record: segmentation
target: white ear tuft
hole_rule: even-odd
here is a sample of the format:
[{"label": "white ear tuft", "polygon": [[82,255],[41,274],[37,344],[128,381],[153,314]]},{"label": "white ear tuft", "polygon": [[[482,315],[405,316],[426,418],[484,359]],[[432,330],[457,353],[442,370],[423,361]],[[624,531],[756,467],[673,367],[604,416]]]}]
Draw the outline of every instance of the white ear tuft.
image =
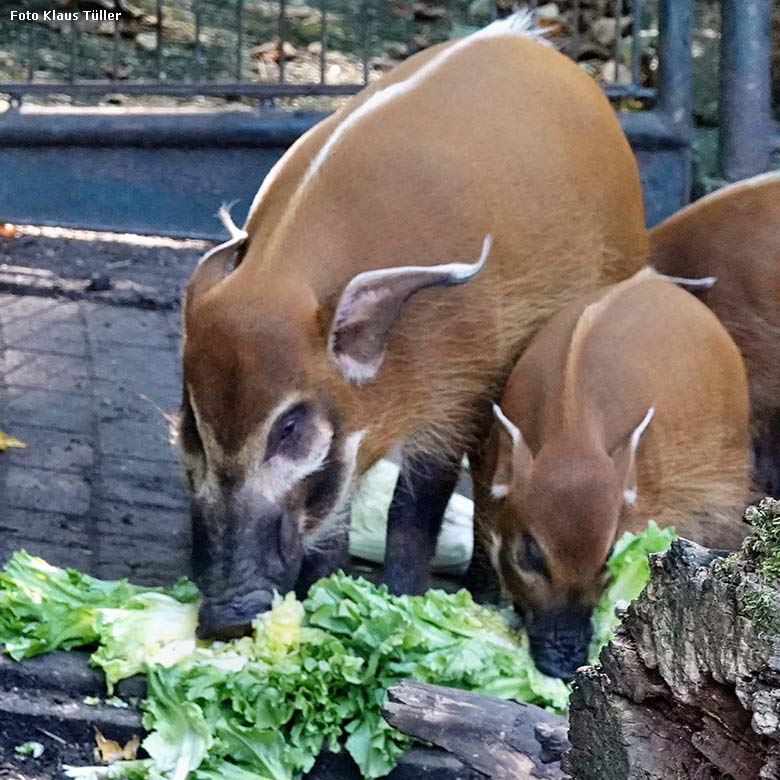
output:
[{"label": "white ear tuft", "polygon": [[632,455],[636,452],[641,437],[650,423],[655,413],[655,405],[651,406],[643,419],[632,433],[630,443]]},{"label": "white ear tuft", "polygon": [[506,416],[498,404],[493,403],[493,411],[496,418],[506,431],[512,440],[513,445],[517,445],[521,441],[522,437],[519,428],[510,420]]},{"label": "white ear tuft", "polygon": [[657,275],[659,279],[669,282],[690,290],[710,289],[717,283],[717,277],[713,276],[698,278],[688,278],[672,276],[659,273]]},{"label": "white ear tuft", "polygon": [[509,491],[509,485],[503,483],[499,484],[498,483],[491,486],[491,496],[496,499],[500,499],[504,498],[508,495]]},{"label": "white ear tuft", "polygon": [[626,506],[634,506],[638,498],[635,469],[636,459],[636,454],[641,438],[656,413],[654,404],[649,409],[641,421],[632,432],[629,440],[618,448],[617,454],[612,454],[618,471],[618,475],[623,484],[623,498]]}]

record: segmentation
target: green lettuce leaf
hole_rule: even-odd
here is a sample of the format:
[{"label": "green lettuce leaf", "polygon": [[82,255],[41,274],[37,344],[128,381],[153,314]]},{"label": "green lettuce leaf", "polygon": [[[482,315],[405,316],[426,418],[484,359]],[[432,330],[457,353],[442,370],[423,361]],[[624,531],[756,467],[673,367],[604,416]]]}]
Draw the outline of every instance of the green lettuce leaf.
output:
[{"label": "green lettuce leaf", "polygon": [[118,681],[139,673],[146,672],[156,666],[170,667],[196,650],[195,632],[197,627],[198,602],[183,603],[168,594],[153,592],[133,595],[119,607],[97,609],[95,617],[95,629],[100,638],[100,647],[91,657],[92,662],[104,670],[109,693],[113,692],[113,686]]},{"label": "green lettuce leaf", "polygon": [[42,559],[20,551],[13,554],[0,574],[0,642],[11,657],[17,660],[57,649],[70,649],[96,643],[101,637],[97,624],[98,609],[121,608],[132,597],[142,593],[163,592],[180,601],[191,602],[200,597],[195,586],[183,579],[167,590],[146,588],[132,585],[125,580],[104,581],[72,569],[65,569],[52,566]]},{"label": "green lettuce leaf", "polygon": [[652,520],[646,529],[638,534],[626,533],[617,543],[607,565],[611,577],[611,581],[601,598],[594,613],[592,621],[594,630],[589,656],[592,663],[596,663],[601,650],[612,638],[615,630],[620,623],[615,610],[623,609],[640,594],[649,580],[650,574],[648,554],[666,552],[677,534],[672,527],[661,528]]},{"label": "green lettuce leaf", "polygon": [[[450,594],[433,589],[424,596],[394,596],[385,588],[338,573],[315,583],[303,604],[291,594],[276,600],[271,610],[255,619],[251,636],[225,643],[195,641],[198,593],[186,580],[166,591],[133,586],[123,581],[105,582],[71,570],[59,569],[24,553],[16,553],[0,576],[0,640],[16,659],[55,649],[98,643],[91,661],[105,671],[109,685],[138,672],[148,675],[148,696],[142,705],[147,736],[143,745],[151,758],[104,767],[68,768],[70,778],[146,780],[295,780],[311,768],[322,749],[347,750],[367,779],[385,776],[412,741],[385,723],[380,713],[388,687],[406,677],[538,704],[560,712],[566,709],[569,690],[563,682],[542,675],[533,665],[525,635],[511,629],[498,611],[475,604],[467,591]],[[675,534],[652,524],[645,532],[621,538],[608,564],[613,579],[594,614],[594,652],[611,637],[616,624],[615,606],[636,597],[650,577],[646,554],[666,550]]]}]

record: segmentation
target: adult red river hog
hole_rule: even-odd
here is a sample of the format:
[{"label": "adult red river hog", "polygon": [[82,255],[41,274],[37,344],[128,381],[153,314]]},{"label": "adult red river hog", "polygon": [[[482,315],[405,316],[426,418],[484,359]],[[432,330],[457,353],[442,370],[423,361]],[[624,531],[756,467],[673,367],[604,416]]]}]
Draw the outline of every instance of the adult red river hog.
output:
[{"label": "adult red river hog", "polygon": [[540,41],[523,13],[413,57],[297,141],[266,178],[252,206],[245,229],[204,257],[188,284],[184,309],[183,376],[180,447],[192,495],[193,575],[203,594],[199,630],[202,636],[228,637],[244,631],[253,617],[270,605],[273,591],[304,590],[309,582],[345,563],[346,509],[354,480],[397,443],[402,444],[404,464],[390,512],[385,580],[395,592],[421,592],[428,583],[428,564],[463,452],[485,434],[491,405],[516,358],[539,325],[567,301],[600,284],[626,278],[645,262],[647,249],[637,165],[611,107],[595,83],[578,66]]},{"label": "adult red river hog", "polygon": [[780,498],[780,173],[769,173],[728,186],[692,204],[654,228],[650,234],[652,264],[660,271],[672,275],[717,277],[716,283],[697,292],[697,296],[715,312],[741,350],[748,370],[756,482],[768,494]]},{"label": "adult red river hog", "polygon": [[534,660],[543,672],[568,679],[586,660],[591,634],[591,613],[607,582],[606,562],[614,542],[626,531],[640,531],[653,518],[662,526],[673,525],[681,535],[711,547],[735,549],[748,528],[740,519],[749,497],[748,396],[744,365],[736,345],[714,315],[690,293],[645,269],[630,279],[601,289],[567,305],[540,330],[511,373],[482,458],[473,462],[477,524],[505,592],[526,624]]}]

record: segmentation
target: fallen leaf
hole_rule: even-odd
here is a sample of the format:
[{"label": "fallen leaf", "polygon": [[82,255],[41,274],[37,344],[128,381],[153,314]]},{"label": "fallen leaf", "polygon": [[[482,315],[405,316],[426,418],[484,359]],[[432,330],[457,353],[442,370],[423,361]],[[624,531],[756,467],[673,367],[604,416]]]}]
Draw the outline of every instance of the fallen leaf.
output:
[{"label": "fallen leaf", "polygon": [[35,741],[29,741],[15,747],[15,752],[20,755],[30,756],[35,759],[39,758],[43,753],[45,749],[42,743]]},{"label": "fallen leaf", "polygon": [[26,448],[26,444],[20,440],[13,437],[0,430],[0,452],[4,451],[10,448]]},{"label": "fallen leaf", "polygon": [[137,735],[133,736],[123,747],[115,741],[105,738],[101,731],[96,728],[95,735],[96,746],[94,752],[95,760],[104,764],[109,764],[124,760],[135,760],[140,744],[140,737]]}]

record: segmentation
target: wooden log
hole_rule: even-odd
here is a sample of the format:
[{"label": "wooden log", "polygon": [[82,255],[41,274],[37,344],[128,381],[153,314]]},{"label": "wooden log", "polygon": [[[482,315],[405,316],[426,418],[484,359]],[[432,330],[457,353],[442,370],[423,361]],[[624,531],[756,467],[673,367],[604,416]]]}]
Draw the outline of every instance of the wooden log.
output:
[{"label": "wooden log", "polygon": [[486,777],[496,780],[561,780],[564,776],[560,766],[561,755],[568,748],[566,719],[532,705],[502,700],[474,693],[406,680],[390,688],[383,712],[385,719],[400,731],[444,749]]},{"label": "wooden log", "polygon": [[575,680],[570,712],[572,748],[563,760],[564,769],[577,780],[780,780],[780,633],[777,628],[780,611],[780,591],[775,583],[761,579],[757,562],[746,553],[724,562],[722,554],[683,540],[677,540],[666,555],[651,558],[651,580],[641,597],[631,606],[616,639],[602,651],[600,665],[580,672]]}]

